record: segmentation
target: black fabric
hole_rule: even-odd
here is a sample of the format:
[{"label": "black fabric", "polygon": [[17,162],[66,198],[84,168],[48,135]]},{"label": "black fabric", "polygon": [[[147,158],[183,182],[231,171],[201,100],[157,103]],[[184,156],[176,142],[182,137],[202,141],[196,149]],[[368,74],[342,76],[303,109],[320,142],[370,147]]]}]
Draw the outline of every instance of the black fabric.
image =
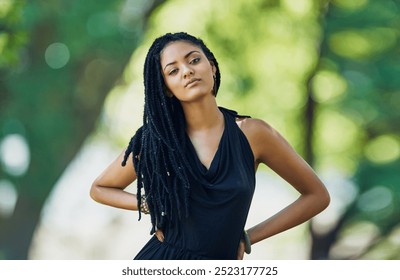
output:
[{"label": "black fabric", "polygon": [[191,165],[196,175],[191,177],[190,210],[189,216],[176,225],[167,226],[164,230],[165,241],[161,243],[154,235],[134,259],[168,259],[172,260],[187,259],[236,259],[238,247],[246,221],[255,187],[255,180],[254,157],[250,146],[246,137],[236,123],[236,117],[240,117],[236,112],[220,107],[220,109],[224,116],[224,130],[216,153],[208,170],[201,162],[196,153],[195,149],[188,136],[185,145]]}]

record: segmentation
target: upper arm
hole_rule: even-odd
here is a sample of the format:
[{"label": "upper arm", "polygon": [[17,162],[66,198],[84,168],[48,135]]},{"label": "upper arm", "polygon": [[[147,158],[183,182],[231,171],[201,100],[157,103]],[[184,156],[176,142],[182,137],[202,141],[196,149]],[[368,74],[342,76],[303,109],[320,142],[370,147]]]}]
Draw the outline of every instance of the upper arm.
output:
[{"label": "upper arm", "polygon": [[321,192],[327,194],[325,187],[313,170],[302,157],[300,157],[290,144],[282,137],[280,133],[264,121],[256,119],[247,119],[242,125],[242,129],[248,138],[256,160],[256,164],[262,163],[266,165],[274,171],[302,194]]},{"label": "upper arm", "polygon": [[111,187],[124,189],[136,179],[136,172],[135,172],[132,160],[132,155],[131,153],[124,167],[121,164],[123,160],[125,151],[123,151],[95,180],[93,183],[93,185],[104,187]]}]

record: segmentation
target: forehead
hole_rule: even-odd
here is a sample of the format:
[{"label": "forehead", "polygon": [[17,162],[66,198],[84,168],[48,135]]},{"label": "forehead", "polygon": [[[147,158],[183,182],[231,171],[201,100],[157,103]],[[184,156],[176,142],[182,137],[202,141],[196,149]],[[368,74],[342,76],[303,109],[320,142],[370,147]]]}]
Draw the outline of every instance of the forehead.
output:
[{"label": "forehead", "polygon": [[194,50],[198,51],[201,53],[203,53],[200,47],[197,46],[190,42],[184,41],[176,41],[168,44],[167,44],[161,52],[160,55],[161,64],[163,65],[177,60],[178,59],[182,58],[188,53]]}]

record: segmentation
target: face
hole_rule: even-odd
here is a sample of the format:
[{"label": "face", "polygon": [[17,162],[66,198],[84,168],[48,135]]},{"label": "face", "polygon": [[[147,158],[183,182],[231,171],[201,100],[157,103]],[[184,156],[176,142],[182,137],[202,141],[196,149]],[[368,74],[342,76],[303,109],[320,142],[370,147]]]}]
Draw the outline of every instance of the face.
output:
[{"label": "face", "polygon": [[216,70],[212,63],[207,58],[201,49],[201,48],[185,41],[176,41],[167,45],[161,53],[161,68],[165,83],[170,92],[179,100],[182,102],[187,102],[196,101],[200,98],[205,96],[212,95],[214,83],[214,75]]}]

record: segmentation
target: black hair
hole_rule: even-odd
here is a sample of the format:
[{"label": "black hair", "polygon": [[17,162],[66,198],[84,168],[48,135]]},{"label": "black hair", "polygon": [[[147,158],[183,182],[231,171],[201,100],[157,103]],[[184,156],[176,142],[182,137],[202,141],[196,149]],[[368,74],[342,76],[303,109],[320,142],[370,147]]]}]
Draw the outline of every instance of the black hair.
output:
[{"label": "black hair", "polygon": [[[201,39],[195,37],[184,32],[168,33],[156,39],[150,47],[145,60],[144,71],[145,105],[144,105],[143,124],[131,139],[125,153],[122,164],[124,167],[128,158],[132,152],[133,163],[137,176],[137,191],[138,207],[142,201],[142,189],[144,188],[146,200],[150,212],[152,225],[151,234],[157,229],[163,229],[167,221],[172,225],[177,221],[189,215],[189,196],[190,190],[189,175],[193,174],[184,150],[186,122],[180,102],[174,96],[168,97],[166,91],[166,87],[161,70],[160,55],[167,44],[177,41],[186,41],[200,48],[208,59],[216,68],[213,93],[216,97],[220,83],[220,73],[217,60]],[[139,206],[139,221],[142,215]]]}]

